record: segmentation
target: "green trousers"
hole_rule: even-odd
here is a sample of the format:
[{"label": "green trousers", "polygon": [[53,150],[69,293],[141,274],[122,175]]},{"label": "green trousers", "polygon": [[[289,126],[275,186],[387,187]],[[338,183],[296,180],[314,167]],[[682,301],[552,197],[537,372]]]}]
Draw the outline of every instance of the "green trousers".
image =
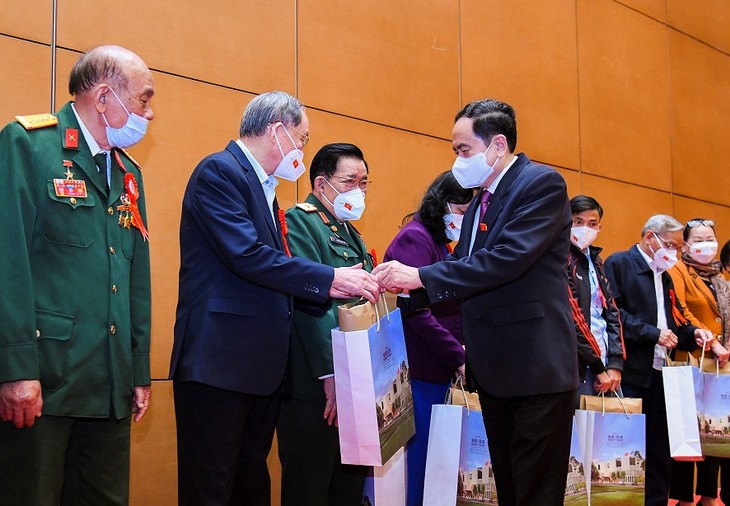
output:
[{"label": "green trousers", "polygon": [[120,420],[44,416],[37,419],[33,427],[18,429],[10,422],[0,422],[0,503],[7,506],[50,506],[65,505],[82,506],[127,505],[129,500],[130,426],[131,417]]}]

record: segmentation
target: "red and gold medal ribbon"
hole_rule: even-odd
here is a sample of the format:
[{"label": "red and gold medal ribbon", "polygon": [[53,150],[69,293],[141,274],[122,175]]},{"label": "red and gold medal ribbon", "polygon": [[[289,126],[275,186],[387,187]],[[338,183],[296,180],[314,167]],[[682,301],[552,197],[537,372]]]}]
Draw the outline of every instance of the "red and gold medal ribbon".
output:
[{"label": "red and gold medal ribbon", "polygon": [[291,257],[292,255],[289,248],[287,240],[288,228],[286,223],[285,212],[283,209],[278,209],[278,218],[279,220],[282,239],[284,250],[287,256]]},{"label": "red and gold medal ribbon", "polygon": [[131,215],[131,224],[137,228],[138,228],[144,240],[147,241],[149,237],[149,234],[143,221],[137,202],[140,196],[139,187],[134,174],[127,172],[122,161],[118,151],[114,150],[115,158],[119,166],[124,173],[124,188],[129,200],[129,208]]},{"label": "red and gold medal ribbon", "polygon": [[377,254],[375,249],[371,249],[370,254],[372,258],[373,267],[377,267],[378,263],[378,259]]},{"label": "red and gold medal ribbon", "polygon": [[676,306],[676,298],[674,290],[670,288],[669,292],[671,301],[673,318],[677,326],[681,326],[685,325],[689,323],[680,310]]}]

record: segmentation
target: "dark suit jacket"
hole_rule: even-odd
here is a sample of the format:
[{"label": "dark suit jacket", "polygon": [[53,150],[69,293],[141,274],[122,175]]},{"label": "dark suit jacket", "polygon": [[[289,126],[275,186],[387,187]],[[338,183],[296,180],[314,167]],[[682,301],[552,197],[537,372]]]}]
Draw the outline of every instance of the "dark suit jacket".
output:
[{"label": "dark suit jacket", "polygon": [[571,243],[568,267],[572,315],[576,326],[579,364],[579,373],[581,381],[585,379],[586,367],[590,367],[593,374],[597,375],[609,369],[623,370],[625,351],[619,311],[614,299],[609,283],[605,275],[603,261],[600,256],[601,248],[590,246],[589,251],[597,276],[604,303],[601,315],[606,322],[607,344],[606,366],[602,361],[599,344],[591,329],[591,286],[588,259],[584,253]]},{"label": "dark suit jacket", "polygon": [[477,234],[472,254],[468,253],[474,214],[481,198],[475,198],[465,216],[460,241],[450,260],[418,269],[431,302],[462,300],[463,328],[468,361],[471,371],[483,389],[495,398],[563,392],[575,389],[578,383],[576,338],[568,301],[567,265],[571,217],[565,181],[557,172],[545,166],[534,164],[521,153],[499,184],[482,221],[484,225]]},{"label": "dark suit jacket", "polygon": [[[627,357],[624,364],[622,382],[631,385],[646,388],[650,386],[653,364],[654,348],[661,332],[657,327],[657,306],[653,272],[635,245],[626,251],[615,253],[606,259],[605,270],[611,286],[615,300],[619,308],[624,334]],[[682,309],[679,301],[674,294],[674,286],[670,275],[664,271],[662,277],[667,325],[679,338],[679,349],[691,351],[696,347],[694,336],[695,327],[687,324],[679,325],[675,320],[672,309],[673,302],[681,314]]]},{"label": "dark suit jacket", "polygon": [[[410,369],[409,374],[414,379],[435,383],[448,383],[458,367],[465,363],[465,354],[462,346],[461,315],[458,300],[447,303],[434,305],[415,312],[403,313],[403,323]],[[384,261],[397,260],[409,266],[420,267],[444,260],[448,253],[445,245],[436,243],[426,227],[420,222],[417,217],[402,227],[385,252]]]},{"label": "dark suit jacket", "polygon": [[181,259],[179,293],[170,377],[178,381],[194,381],[233,391],[258,395],[268,395],[281,385],[284,374],[293,322],[293,296],[321,304],[326,301],[334,274],[332,268],[301,258],[289,258],[284,252],[281,235],[272,219],[261,184],[251,164],[235,142],[230,142],[226,149],[202,160],[191,176],[184,196],[180,232]]}]

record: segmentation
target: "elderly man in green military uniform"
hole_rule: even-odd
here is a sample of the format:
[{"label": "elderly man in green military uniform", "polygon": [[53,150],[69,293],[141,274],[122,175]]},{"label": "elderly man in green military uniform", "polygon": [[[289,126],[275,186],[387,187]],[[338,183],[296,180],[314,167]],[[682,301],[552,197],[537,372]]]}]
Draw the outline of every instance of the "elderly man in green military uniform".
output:
[{"label": "elderly man in green military uniform", "polygon": [[137,55],[118,46],[100,46],[81,56],[70,74],[69,91],[75,98],[57,113],[19,117],[0,131],[0,226],[4,232],[0,247],[0,420],[0,501],[3,505],[128,504],[130,419],[140,420],[148,408],[150,397],[149,343],[150,329],[150,277],[144,193],[140,168],[122,149],[140,141],[153,114],[149,104],[154,92],[151,72]]},{"label": "elderly man in green military uniform", "polygon": [[[324,315],[315,316],[295,310],[295,335],[290,350],[290,368],[291,398],[282,402],[277,430],[280,458],[282,465],[282,506],[335,506],[360,504],[367,468],[341,464],[339,446],[331,338],[330,330],[337,326],[337,307],[349,300],[337,300]],[[311,192],[304,203],[297,204],[286,212],[287,243],[292,255],[305,257],[335,268],[360,265],[369,272],[373,269],[373,262],[360,235],[350,222],[360,218],[365,207],[364,197],[369,185],[368,168],[361,150],[353,144],[339,143],[324,145],[313,158],[310,171]]]}]

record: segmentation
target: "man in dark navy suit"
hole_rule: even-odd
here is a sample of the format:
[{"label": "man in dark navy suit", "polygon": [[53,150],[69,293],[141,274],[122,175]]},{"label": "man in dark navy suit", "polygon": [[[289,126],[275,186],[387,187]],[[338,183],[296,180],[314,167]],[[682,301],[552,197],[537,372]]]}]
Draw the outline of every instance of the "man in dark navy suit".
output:
[{"label": "man in dark navy suit", "polygon": [[231,141],[224,150],[204,158],[192,174],[184,196],[180,231],[181,253],[179,297],[170,375],[173,380],[178,439],[179,505],[270,505],[270,481],[266,462],[276,425],[292,327],[294,306],[311,311],[324,311],[329,297],[344,298],[363,296],[374,302],[380,291],[376,279],[358,265],[337,269],[302,258],[291,258],[286,241],[286,226],[275,196],[276,177],[294,181],[305,171],[301,150],[308,141],[309,122],[301,102],[284,92],[269,92],[253,99],[244,112],[238,141]]},{"label": "man in dark navy suit", "polygon": [[517,136],[515,111],[508,104],[490,99],[472,102],[457,114],[451,137],[457,158],[452,170],[461,186],[481,189],[464,216],[460,240],[454,254],[445,261],[417,269],[394,262],[383,263],[374,270],[384,288],[410,290],[411,299],[425,296],[431,302],[462,300],[463,326],[468,370],[476,382],[481,401],[500,505],[562,505],[568,464],[575,391],[578,385],[576,336],[569,306],[567,270],[571,216],[565,181],[555,170],[531,162],[524,153],[514,154]]},{"label": "man in dark navy suit", "polygon": [[714,337],[710,331],[693,326],[684,316],[680,300],[675,293],[671,276],[667,272],[677,261],[677,251],[682,248],[684,226],[669,215],[653,215],[646,223],[641,232],[641,241],[625,251],[614,253],[606,259],[605,268],[622,321],[627,357],[624,366],[622,386],[624,395],[642,398],[647,430],[646,439],[646,481],[645,506],[665,506],[668,501],[672,470],[662,372],[667,356],[673,354],[675,349],[690,351],[712,341]]}]

